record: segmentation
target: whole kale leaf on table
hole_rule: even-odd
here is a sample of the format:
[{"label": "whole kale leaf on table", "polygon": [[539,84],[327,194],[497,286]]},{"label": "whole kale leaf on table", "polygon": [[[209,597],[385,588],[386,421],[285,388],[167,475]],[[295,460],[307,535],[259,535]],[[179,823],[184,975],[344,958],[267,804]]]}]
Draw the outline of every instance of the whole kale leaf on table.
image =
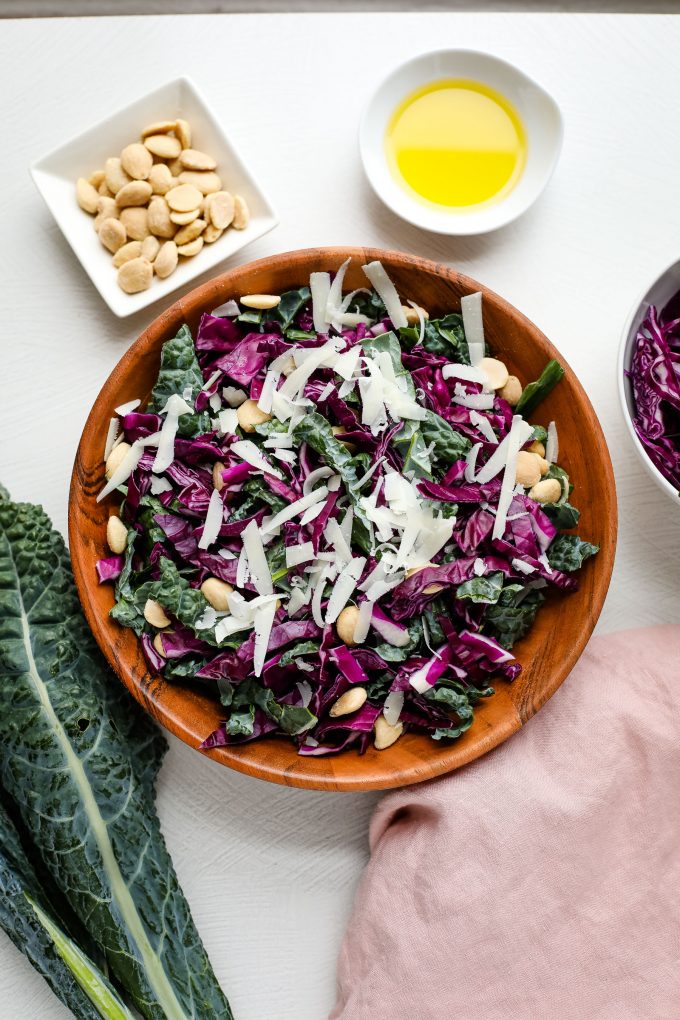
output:
[{"label": "whole kale leaf on table", "polygon": [[[82,615],[64,542],[40,507],[11,503],[0,489],[0,785],[20,828],[3,812],[0,816],[0,891],[4,892],[0,923],[76,1017],[128,1018],[131,1009],[149,1020],[232,1020],[231,1009],[217,982],[181,890],[160,829],[154,803],[154,783],[166,747],[162,736],[105,666]],[[78,945],[71,915],[77,917],[102,963],[93,961],[86,945]],[[59,902],[68,904],[67,917],[58,916]],[[60,897],[48,895],[53,883]]]}]

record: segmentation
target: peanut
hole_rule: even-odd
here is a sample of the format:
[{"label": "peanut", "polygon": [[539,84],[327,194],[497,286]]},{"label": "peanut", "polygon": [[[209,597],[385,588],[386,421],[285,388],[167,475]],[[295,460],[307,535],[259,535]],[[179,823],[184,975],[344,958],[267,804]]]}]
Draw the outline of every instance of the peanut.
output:
[{"label": "peanut", "polygon": [[234,201],[235,205],[234,214],[232,225],[235,229],[241,230],[246,228],[250,219],[249,209],[245,200],[241,195],[234,195]]},{"label": "peanut", "polygon": [[206,226],[205,219],[197,218],[179,230],[175,236],[174,240],[178,247],[185,246],[190,242],[192,242],[201,235]]},{"label": "peanut", "polygon": [[100,240],[105,247],[111,252],[115,254],[126,242],[126,231],[121,221],[112,217],[103,220],[100,226],[98,234]]},{"label": "peanut", "polygon": [[199,236],[193,240],[182,245],[178,245],[177,248],[179,254],[185,257],[192,257],[199,253],[204,245],[203,238]]},{"label": "peanut", "polygon": [[217,163],[215,159],[209,155],[196,149],[187,148],[179,151],[179,158],[182,164],[187,170],[204,171],[210,171],[215,170]]},{"label": "peanut", "polygon": [[153,160],[149,151],[143,144],[136,142],[127,146],[122,150],[120,159],[123,170],[134,180],[146,181],[149,177],[153,164]]},{"label": "peanut", "polygon": [[340,613],[336,621],[336,631],[340,640],[347,646],[354,646],[358,643],[354,640],[354,636],[359,616],[359,608],[353,605],[345,607]]},{"label": "peanut", "polygon": [[166,614],[162,606],[155,600],[151,599],[147,599],[143,612],[144,617],[148,623],[157,628],[162,629],[169,626],[171,622],[169,618]]},{"label": "peanut", "polygon": [[271,414],[261,410],[255,400],[249,399],[241,404],[237,409],[237,417],[239,426],[245,432],[252,433],[256,426],[272,419]]},{"label": "peanut", "polygon": [[561,498],[562,492],[562,487],[560,483],[557,479],[544,479],[535,484],[530,490],[528,494],[529,498],[533,499],[539,503],[555,503]]},{"label": "peanut", "polygon": [[152,194],[152,186],[148,181],[138,180],[134,180],[124,186],[120,190],[116,195],[116,202],[119,208],[135,206],[146,206]]},{"label": "peanut", "polygon": [[162,159],[173,159],[179,157],[181,150],[181,145],[178,139],[168,134],[156,134],[145,137],[144,141],[144,145],[149,152]]},{"label": "peanut", "polygon": [[76,196],[79,206],[87,213],[92,214],[96,213],[99,196],[95,188],[89,181],[81,177],[77,179],[76,188]]},{"label": "peanut", "polygon": [[211,195],[207,208],[207,212],[214,227],[222,230],[228,227],[232,222],[234,218],[235,206],[234,197],[228,192],[222,190]]},{"label": "peanut", "polygon": [[129,183],[131,179],[123,168],[120,158],[116,157],[111,157],[105,161],[105,179],[106,185],[111,193],[115,196],[120,190],[124,186]]},{"label": "peanut", "polygon": [[354,686],[340,696],[330,709],[329,715],[332,717],[337,717],[353,713],[359,709],[364,704],[367,699],[367,693],[366,689],[360,686]]},{"label": "peanut", "polygon": [[157,238],[150,234],[149,237],[145,238],[141,244],[141,250],[140,254],[149,261],[153,262],[156,258],[160,250],[161,245]]},{"label": "peanut", "polygon": [[240,303],[246,307],[257,310],[268,310],[277,306],[280,302],[280,296],[274,295],[258,294],[244,295],[240,299]]},{"label": "peanut", "polygon": [[213,487],[219,492],[221,492],[225,485],[225,483],[222,477],[222,472],[225,467],[224,463],[218,460],[213,466],[212,473]]},{"label": "peanut", "polygon": [[198,189],[203,195],[217,192],[221,190],[222,184],[221,178],[217,173],[212,171],[202,172],[183,169],[180,164],[180,169],[177,176],[180,183],[190,185]]},{"label": "peanut", "polygon": [[509,374],[507,368],[503,362],[497,359],[485,357],[480,361],[479,368],[485,373],[490,388],[494,390],[502,390],[508,382],[509,378]]},{"label": "peanut", "polygon": [[233,586],[216,578],[211,577],[206,579],[201,585],[200,589],[206,600],[213,608],[219,612],[225,612],[229,611],[228,595],[234,591]]},{"label": "peanut", "polygon": [[541,478],[541,459],[534,453],[522,450],[517,454],[516,473],[516,483],[526,488],[530,488],[539,482]]},{"label": "peanut", "polygon": [[399,722],[393,726],[388,723],[382,714],[377,717],[374,726],[375,736],[374,741],[374,745],[377,750],[382,750],[386,749],[396,742],[403,733],[403,723]]},{"label": "peanut", "polygon": [[148,179],[154,194],[165,195],[174,185],[174,180],[170,171],[166,164],[159,163],[152,166]]},{"label": "peanut", "polygon": [[523,392],[522,386],[517,376],[509,375],[507,381],[503,387],[498,391],[498,395],[507,402],[510,406],[514,407],[518,404]]},{"label": "peanut", "polygon": [[119,285],[126,293],[131,294],[137,293],[147,289],[151,284],[153,276],[153,272],[151,264],[148,260],[141,257],[138,257],[126,262],[120,267],[118,274],[118,281]]},{"label": "peanut", "polygon": [[161,247],[153,263],[153,268],[156,274],[159,278],[164,279],[171,275],[177,266],[178,262],[178,253],[176,243],[172,240],[167,240]]},{"label": "peanut", "polygon": [[112,516],[108,519],[106,532],[108,545],[112,553],[119,555],[125,551],[127,542],[127,529],[118,516]]},{"label": "peanut", "polygon": [[131,448],[130,443],[122,442],[113,448],[106,461],[105,468],[105,476],[108,481],[120,465]]},{"label": "peanut", "polygon": [[176,232],[176,226],[170,219],[170,210],[165,197],[159,196],[154,196],[151,200],[148,207],[148,224],[150,232],[159,237],[167,239],[173,237]]},{"label": "peanut", "polygon": [[120,268],[124,263],[142,255],[142,241],[134,240],[126,243],[116,251],[113,257],[112,263],[115,268]]},{"label": "peanut", "polygon": [[197,188],[190,184],[180,184],[169,191],[165,196],[170,209],[180,212],[187,212],[195,209],[199,207],[203,197],[201,192]]},{"label": "peanut", "polygon": [[140,207],[128,207],[120,211],[120,220],[126,231],[127,235],[130,239],[142,241],[149,236],[149,230],[147,209]]}]

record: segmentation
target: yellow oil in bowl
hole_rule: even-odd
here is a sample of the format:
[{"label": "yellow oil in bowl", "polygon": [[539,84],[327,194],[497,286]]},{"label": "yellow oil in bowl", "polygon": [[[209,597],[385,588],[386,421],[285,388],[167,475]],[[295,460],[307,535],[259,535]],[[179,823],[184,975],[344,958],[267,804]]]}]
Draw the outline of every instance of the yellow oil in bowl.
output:
[{"label": "yellow oil in bowl", "polygon": [[418,89],[401,102],[390,120],[385,139],[387,158],[393,174],[405,190],[426,204],[459,212],[502,199],[511,191],[521,176],[526,160],[527,144],[525,131],[517,111],[505,97],[484,84],[468,80],[447,79],[434,82]]}]

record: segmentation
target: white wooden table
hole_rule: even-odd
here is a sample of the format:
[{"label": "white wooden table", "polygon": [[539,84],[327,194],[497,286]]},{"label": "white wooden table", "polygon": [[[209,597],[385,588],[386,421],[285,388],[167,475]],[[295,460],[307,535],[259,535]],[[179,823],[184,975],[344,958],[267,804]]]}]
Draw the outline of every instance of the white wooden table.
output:
[{"label": "white wooden table", "polygon": [[[196,78],[264,184],[280,214],[281,227],[242,254],[242,260],[310,245],[371,244],[400,249],[452,263],[501,293],[542,327],[575,368],[594,402],[608,438],[616,470],[621,518],[619,551],[610,594],[600,622],[601,631],[679,620],[680,514],[650,482],[634,457],[618,408],[614,367],[619,330],[630,305],[654,273],[679,255],[680,243],[680,114],[677,103],[677,54],[680,47],[680,21],[671,17],[543,15],[344,15],[171,17],[0,22],[0,92],[3,108],[0,270],[2,309],[0,392],[0,478],[16,499],[42,502],[64,532],[69,476],[80,431],[94,397],[115,363],[158,308],[121,322],[107,311],[41,202],[28,176],[29,161],[107,113],[182,71]],[[173,741],[160,781],[160,812],[174,860],[207,947],[239,1020],[323,1020],[333,1000],[335,956],[367,849],[366,824],[376,797],[286,790],[233,774]],[[565,146],[555,177],[540,202],[522,220],[491,236],[459,240],[426,234],[397,220],[370,192],[358,161],[357,123],[366,98],[390,68],[416,53],[443,47],[483,48],[516,63],[553,93],[565,114]],[[68,1014],[5,938],[0,936],[0,1016],[18,1020],[59,1020]]]}]

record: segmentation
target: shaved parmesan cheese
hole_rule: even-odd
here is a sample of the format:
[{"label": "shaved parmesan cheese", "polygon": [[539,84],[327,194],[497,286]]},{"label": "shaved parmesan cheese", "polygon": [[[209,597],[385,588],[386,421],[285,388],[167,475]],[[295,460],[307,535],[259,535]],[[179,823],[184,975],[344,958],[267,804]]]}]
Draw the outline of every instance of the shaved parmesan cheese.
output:
[{"label": "shaved parmesan cheese", "polygon": [[545,449],[545,457],[548,462],[552,464],[556,463],[558,459],[559,453],[558,436],[555,422],[551,421],[548,426],[547,433],[547,437]]},{"label": "shaved parmesan cheese", "polygon": [[104,463],[107,460],[113,448],[119,433],[120,427],[120,422],[118,418],[111,418],[105,443],[104,456]]},{"label": "shaved parmesan cheese", "polygon": [[238,559],[237,567],[236,582],[237,587],[242,588],[245,586],[249,579],[248,562],[244,546],[242,546]]},{"label": "shaved parmesan cheese", "polygon": [[486,565],[484,559],[478,556],[473,563],[473,572],[475,576],[483,576],[486,572]]},{"label": "shaved parmesan cheese", "polygon": [[355,626],[353,638],[356,644],[361,644],[365,642],[369,630],[374,607],[372,601],[366,600],[359,604],[359,612]]},{"label": "shaved parmesan cheese", "polygon": [[293,567],[305,562],[308,562],[314,559],[314,547],[311,541],[295,546],[288,546],[285,551],[286,566]]},{"label": "shaved parmesan cheese", "polygon": [[333,319],[333,325],[337,327],[355,328],[358,324],[368,324],[372,321],[366,316],[360,313],[344,312],[337,311]]},{"label": "shaved parmesan cheese", "polygon": [[297,456],[294,450],[288,449],[272,449],[272,456],[281,461],[291,466],[295,464],[297,460]]},{"label": "shaved parmesan cheese", "polygon": [[342,287],[346,271],[351,261],[349,257],[338,269],[332,282],[328,294],[326,308],[326,321],[339,325],[337,321],[341,313],[340,306],[342,303]]},{"label": "shaved parmesan cheese", "polygon": [[204,384],[201,391],[202,392],[208,391],[218,379],[222,373],[220,369],[216,369],[209,378]]},{"label": "shaved parmesan cheese", "polygon": [[301,516],[300,521],[301,526],[305,526],[310,523],[319,516],[325,507],[325,503],[319,502],[306,510]]},{"label": "shaved parmesan cheese", "polygon": [[221,497],[217,490],[212,491],[202,535],[198,542],[199,549],[208,549],[218,536],[223,520],[224,508]]},{"label": "shaved parmesan cheese", "polygon": [[230,550],[226,548],[222,548],[217,551],[222,558],[226,560],[232,560],[236,559],[235,554]]},{"label": "shaved parmesan cheese", "polygon": [[361,345],[357,344],[338,356],[334,366],[334,372],[346,381],[351,379],[357,368],[362,351]]},{"label": "shaved parmesan cheese", "polygon": [[351,545],[351,540],[354,514],[353,513],[353,508],[349,507],[346,512],[342,522],[340,525],[340,529],[347,545],[349,548]]},{"label": "shaved parmesan cheese", "polygon": [[324,388],[320,391],[317,402],[321,402],[326,400],[335,390],[335,384],[329,381]]},{"label": "shaved parmesan cheese", "polygon": [[338,391],[338,395],[342,400],[355,390],[357,380],[352,379],[348,381],[343,382]]},{"label": "shaved parmesan cheese", "polygon": [[380,261],[375,261],[362,267],[365,274],[384,303],[388,316],[396,329],[406,328],[408,323],[396,289]]},{"label": "shaved parmesan cheese", "polygon": [[473,445],[466,455],[465,480],[470,483],[475,481],[476,462],[480,451],[483,448],[481,442]]},{"label": "shaved parmesan cheese", "polygon": [[303,482],[303,494],[308,495],[312,490],[316,482],[333,475],[333,470],[329,466],[325,465],[310,472],[310,473]]},{"label": "shaved parmesan cheese", "polygon": [[233,408],[229,408],[221,411],[218,416],[219,427],[221,432],[225,435],[237,434],[238,422],[237,410]]},{"label": "shaved parmesan cheese", "polygon": [[488,418],[487,418],[473,409],[470,414],[470,421],[484,436],[488,441],[494,444],[498,445],[498,439]]},{"label": "shaved parmesan cheese", "polygon": [[405,696],[404,691],[390,691],[386,697],[383,708],[383,714],[387,723],[391,726],[395,726],[398,721],[404,704]]},{"label": "shaved parmesan cheese", "polygon": [[310,596],[310,592],[297,587],[293,589],[293,590],[288,600],[287,607],[287,612],[289,617],[293,616],[302,608],[309,603]]},{"label": "shaved parmesan cheese", "polygon": [[366,557],[354,557],[340,573],[333,587],[328,603],[326,614],[326,624],[334,623],[354,591],[366,563]]},{"label": "shaved parmesan cheese", "polygon": [[211,312],[211,315],[215,317],[234,317],[240,314],[240,308],[236,301],[230,300],[219,306]]},{"label": "shaved parmesan cheese", "polygon": [[261,675],[266,656],[270,636],[276,612],[276,602],[271,602],[260,606],[255,610],[253,623],[255,632],[255,639],[253,659],[253,670],[256,676]]},{"label": "shaved parmesan cheese", "polygon": [[174,460],[174,443],[180,417],[184,414],[191,413],[193,409],[181,398],[176,394],[171,394],[160,415],[165,414],[165,419],[162,426],[156,455],[152,468],[153,473],[159,474],[166,470]]},{"label": "shaved parmesan cheese", "polygon": [[252,581],[259,595],[272,595],[273,587],[271,575],[264,551],[261,535],[256,520],[251,520],[241,535],[245,552],[248,562],[248,566]]},{"label": "shaved parmesan cheese", "polygon": [[137,440],[131,446],[105,486],[97,497],[97,502],[99,502],[113,491],[120,485],[124,484],[128,479],[137,466],[144,452],[145,440]]},{"label": "shaved parmesan cheese", "polygon": [[495,393],[466,393],[460,386],[460,391],[457,383],[455,393],[452,402],[464,407],[477,410],[489,410],[493,408],[495,399]]},{"label": "shaved parmesan cheese", "polygon": [[274,391],[280,378],[280,374],[270,369],[266,374],[261,393],[256,405],[266,413],[270,413],[272,409],[272,400]]},{"label": "shaved parmesan cheese", "polygon": [[193,392],[192,386],[188,384],[183,390],[182,394],[182,398],[186,401],[192,400]]},{"label": "shaved parmesan cheese", "polygon": [[253,621],[249,619],[239,619],[231,615],[228,615],[219,620],[215,627],[215,638],[218,643],[235,633],[240,631],[253,629]]},{"label": "shaved parmesan cheese", "polygon": [[312,599],[312,616],[318,627],[323,628],[325,624],[321,607],[325,585],[331,574],[333,568],[328,563],[322,570],[314,583]]},{"label": "shaved parmesan cheese", "polygon": [[373,435],[387,427],[387,415],[382,396],[382,381],[377,364],[371,359],[364,359],[370,374],[369,378],[359,378],[359,388],[362,404],[362,424],[369,426]]},{"label": "shaved parmesan cheese", "polygon": [[342,566],[353,558],[350,547],[346,540],[341,528],[337,520],[333,518],[328,523],[325,529],[324,534],[325,539],[333,548],[336,558]]},{"label": "shaved parmesan cheese", "polygon": [[208,403],[213,413],[218,413],[222,405],[222,401],[220,396],[216,392],[209,397]]},{"label": "shaved parmesan cheese", "polygon": [[[503,442],[507,444],[505,452],[505,467],[492,534],[493,539],[502,538],[505,530],[508,510],[513,497],[516,479],[516,464],[519,451],[533,431],[532,427],[525,422],[521,416],[515,415],[510,431]],[[497,455],[503,444],[500,444],[491,459]],[[488,465],[484,465],[483,472]]]},{"label": "shaved parmesan cheese", "polygon": [[482,308],[482,295],[480,291],[470,295],[466,295],[461,298],[461,309],[466,340],[468,344],[471,366],[478,367],[484,356],[485,343],[484,336]]},{"label": "shaved parmesan cheese", "polygon": [[546,554],[542,553],[538,558],[538,560],[545,569],[548,574],[553,574],[554,572],[549,562]]},{"label": "shaved parmesan cheese", "polygon": [[262,536],[271,535],[285,522],[301,514],[310,507],[325,500],[328,495],[328,490],[326,486],[322,486],[290,504],[271,518],[264,520],[261,529]]},{"label": "shaved parmesan cheese", "polygon": [[224,399],[231,408],[236,408],[246,401],[248,398],[247,394],[242,389],[231,386],[226,386],[222,388],[222,394]]},{"label": "shaved parmesan cheese", "polygon": [[236,454],[243,461],[266,473],[269,473],[280,479],[282,478],[281,472],[274,468],[261,454],[257,446],[251,440],[240,440],[231,444],[230,451]]},{"label": "shaved parmesan cheese", "polygon": [[[482,467],[475,477],[474,481],[480,484],[484,484],[490,481],[503,470],[507,463],[510,444],[515,442],[515,436],[518,435],[520,439],[518,450],[527,440],[532,433],[532,427],[525,422],[520,416],[514,416],[513,425],[510,431],[500,443],[489,459]],[[512,484],[514,489],[515,480],[513,475]],[[516,432],[513,434],[513,427]]]},{"label": "shaved parmesan cheese", "polygon": [[472,366],[450,363],[442,367],[442,377],[445,379],[454,378],[476,383],[484,386],[487,381],[486,374],[481,370]]},{"label": "shaved parmesan cheese", "polygon": [[357,288],[344,296],[340,305],[340,311],[345,312],[348,310],[352,301],[356,296],[358,294],[363,293],[370,297],[370,290],[366,288]]},{"label": "shaved parmesan cheese", "polygon": [[293,436],[287,432],[285,433],[280,433],[272,432],[265,440],[263,444],[264,448],[279,449],[292,449],[294,442]]},{"label": "shaved parmesan cheese", "polygon": [[376,460],[366,472],[357,480],[356,486],[358,490],[370,479],[383,462],[387,459],[383,456]]},{"label": "shaved parmesan cheese", "polygon": [[216,611],[212,606],[207,606],[203,613],[195,622],[194,626],[198,630],[210,629],[215,626],[217,619]]},{"label": "shaved parmesan cheese", "polygon": [[330,279],[330,274],[326,272],[315,272],[310,275],[310,288],[312,299],[312,303],[314,328],[317,333],[327,333],[327,326],[326,311],[331,284]]},{"label": "shaved parmesan cheese", "polygon": [[[301,396],[305,385],[313,373],[322,366],[333,368],[338,356],[339,348],[343,341],[337,337],[327,343],[316,348],[301,349],[296,352],[296,363],[301,360],[296,369],[288,376],[278,392],[284,397],[292,398],[299,392]],[[304,359],[300,359],[304,352]]]},{"label": "shaved parmesan cheese", "polygon": [[511,562],[512,567],[518,572],[526,575],[534,573],[536,569],[535,567],[517,558],[513,558]]},{"label": "shaved parmesan cheese", "polygon": [[124,417],[141,405],[141,399],[134,399],[115,408],[116,413],[122,417]]},{"label": "shaved parmesan cheese", "polygon": [[165,477],[153,476],[151,479],[150,490],[152,495],[158,495],[163,492],[172,490],[172,485]]}]

